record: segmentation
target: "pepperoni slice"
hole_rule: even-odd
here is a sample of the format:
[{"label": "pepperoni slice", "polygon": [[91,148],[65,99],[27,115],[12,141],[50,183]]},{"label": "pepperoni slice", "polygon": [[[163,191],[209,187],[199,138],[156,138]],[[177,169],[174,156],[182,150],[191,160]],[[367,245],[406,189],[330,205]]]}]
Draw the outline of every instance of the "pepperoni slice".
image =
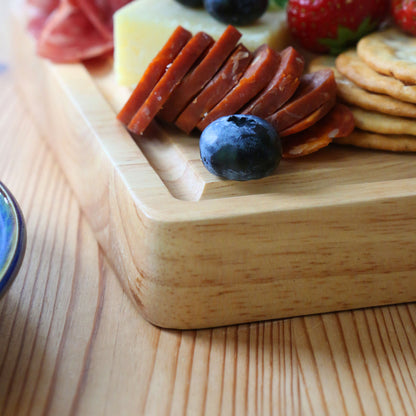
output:
[{"label": "pepperoni slice", "polygon": [[261,91],[262,91],[274,75],[280,62],[280,57],[278,53],[265,44],[255,50],[254,59],[236,86],[201,120],[197,123],[197,128],[202,131],[208,124],[222,116],[233,114],[239,111],[244,105]]},{"label": "pepperoni slice", "polygon": [[252,60],[253,56],[249,50],[245,46],[240,44],[236,48],[232,54],[220,70],[195,98],[191,101],[182,113],[180,114],[175,123],[178,128],[189,134],[195,127],[200,119],[214,107],[238,82]]},{"label": "pepperoni slice", "polygon": [[168,122],[173,122],[185,107],[202,89],[211,79],[222,65],[234,49],[238,41],[242,35],[235,27],[229,25],[219,38],[208,51],[206,55],[190,73],[188,73],[181,83],[177,86],[168,99],[163,108],[157,116]]},{"label": "pepperoni slice", "polygon": [[276,73],[269,84],[261,94],[247,105],[241,112],[245,114],[255,115],[262,118],[265,118],[273,113],[283,106],[292,96],[295,92],[299,85],[304,68],[304,58],[292,47],[288,47],[281,52],[281,62]]},{"label": "pepperoni slice", "polygon": [[129,124],[132,118],[147,98],[162,76],[165,72],[168,65],[172,63],[182,49],[191,38],[192,34],[187,30],[180,26],[178,26],[162,48],[151,62],[144,73],[133,92],[126,103],[116,117],[126,125]]},{"label": "pepperoni slice", "polygon": [[270,116],[266,118],[275,128],[279,133],[294,124],[305,118],[327,101],[332,100],[336,97],[336,84],[334,75],[332,70],[327,69],[326,69],[303,75],[299,86],[293,97],[287,102],[285,106]]},{"label": "pepperoni slice", "polygon": [[326,115],[334,106],[336,102],[336,97],[332,97],[322,105],[308,116],[304,119],[298,122],[284,130],[279,132],[280,137],[284,137],[293,134],[298,133],[306,129],[314,124]]},{"label": "pepperoni slice", "polygon": [[199,32],[191,38],[153,89],[143,104],[132,118],[128,125],[128,129],[135,134],[142,134],[156,115],[166,101],[173,90],[181,81],[192,66],[197,60],[212,43],[213,39],[207,34],[203,32]]},{"label": "pepperoni slice", "polygon": [[282,141],[282,154],[283,158],[294,158],[307,155],[316,151],[328,145],[334,138],[345,137],[349,135],[354,129],[355,125],[353,115],[349,108],[342,104],[337,103],[334,107],[324,118],[309,128],[299,133],[285,137]]}]

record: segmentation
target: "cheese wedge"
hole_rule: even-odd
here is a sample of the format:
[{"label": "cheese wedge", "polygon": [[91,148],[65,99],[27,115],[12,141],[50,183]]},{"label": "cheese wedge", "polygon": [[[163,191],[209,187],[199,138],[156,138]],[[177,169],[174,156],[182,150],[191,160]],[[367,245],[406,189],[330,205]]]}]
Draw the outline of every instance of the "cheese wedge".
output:
[{"label": "cheese wedge", "polygon": [[[181,25],[194,34],[200,31],[204,31],[216,39],[225,31],[226,25],[216,20],[207,13],[203,8],[197,9],[185,7],[174,0],[135,0],[117,11],[114,16],[114,64],[116,79],[120,85],[133,86],[139,81],[146,68],[162,47],[177,26]],[[237,28],[243,34],[241,41],[248,49],[252,50],[264,43],[279,51],[288,45],[288,34],[286,22],[286,13],[282,10],[269,10],[258,21],[251,25]]]}]

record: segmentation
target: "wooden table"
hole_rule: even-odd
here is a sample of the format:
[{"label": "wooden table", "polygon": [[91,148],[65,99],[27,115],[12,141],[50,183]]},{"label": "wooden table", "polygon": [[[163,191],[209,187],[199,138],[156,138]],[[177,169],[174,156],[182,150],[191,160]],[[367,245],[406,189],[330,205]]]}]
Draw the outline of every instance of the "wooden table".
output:
[{"label": "wooden table", "polygon": [[18,94],[8,58],[7,27],[1,26],[0,84],[0,178],[17,197],[26,218],[28,239],[26,254],[20,271],[8,294],[0,301],[0,415],[39,414],[63,415],[70,414],[93,415],[320,415],[416,415],[416,305],[411,304],[345,312],[194,331],[161,330],[148,323],[141,317],[123,292],[115,275],[109,266],[56,161],[37,130]]}]

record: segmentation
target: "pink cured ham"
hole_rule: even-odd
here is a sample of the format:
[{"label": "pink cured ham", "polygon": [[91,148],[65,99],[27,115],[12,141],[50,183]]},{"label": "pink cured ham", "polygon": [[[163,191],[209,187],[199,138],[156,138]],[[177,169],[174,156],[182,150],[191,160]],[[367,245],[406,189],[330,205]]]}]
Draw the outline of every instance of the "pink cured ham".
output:
[{"label": "pink cured ham", "polygon": [[57,8],[59,4],[59,0],[27,0],[28,9],[28,13],[29,17],[28,28],[29,32],[33,34],[37,38],[39,37],[46,22],[51,13]]},{"label": "pink cured ham", "polygon": [[99,32],[106,38],[112,39],[113,33],[113,13],[130,1],[131,0],[109,0],[105,1],[101,0],[77,0],[78,5],[88,18],[97,30]]},{"label": "pink cured ham", "polygon": [[39,55],[58,63],[69,62],[77,62],[106,54],[113,50],[113,13],[132,0],[28,0],[30,21],[27,29],[37,37],[37,50]]},{"label": "pink cured ham", "polygon": [[113,46],[113,42],[112,38],[106,38],[98,31],[86,16],[84,12],[75,4],[73,0],[61,0],[58,8],[53,11],[48,18],[38,40],[37,51],[39,55],[58,63],[69,62],[75,62],[98,56],[106,53],[112,50]]}]

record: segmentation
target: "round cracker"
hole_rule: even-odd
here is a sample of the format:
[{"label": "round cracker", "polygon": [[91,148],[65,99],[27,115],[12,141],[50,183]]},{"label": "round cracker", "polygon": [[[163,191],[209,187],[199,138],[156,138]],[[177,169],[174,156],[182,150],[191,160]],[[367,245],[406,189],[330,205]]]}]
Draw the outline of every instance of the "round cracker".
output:
[{"label": "round cracker", "polygon": [[387,135],[374,133],[370,133],[356,129],[348,136],[334,139],[333,142],[338,144],[347,145],[377,150],[381,150],[395,152],[416,152],[416,137],[405,135]]},{"label": "round cracker", "polygon": [[357,45],[357,52],[360,58],[379,73],[393,77],[410,84],[416,84],[416,38],[407,35],[403,32],[396,28],[392,28],[382,31],[373,33],[362,38]]},{"label": "round cracker", "polygon": [[350,107],[351,110],[354,116],[356,127],[366,131],[385,134],[394,134],[399,135],[403,134],[415,136],[416,134],[416,119],[393,116],[372,111],[362,109],[358,107]]},{"label": "round cracker", "polygon": [[368,91],[383,94],[408,102],[416,103],[416,85],[407,85],[401,81],[392,77],[380,74],[365,63],[358,55],[355,50],[349,50],[342,53],[336,58],[335,62],[337,70],[343,75],[362,88]]},{"label": "round cracker", "polygon": [[337,86],[337,96],[346,103],[365,109],[403,117],[416,117],[416,104],[406,102],[384,94],[373,93],[362,88],[357,85],[349,79],[342,75],[335,67],[335,57],[321,56],[314,59],[310,62],[309,69],[312,72],[320,69],[329,68],[333,69],[335,75]]},{"label": "round cracker", "polygon": [[341,75],[336,79],[338,96],[343,100],[349,104],[357,106],[367,110],[380,112],[385,114],[402,117],[409,117],[416,118],[416,104],[406,102],[384,94],[380,94],[367,91],[361,88],[345,77]]}]

